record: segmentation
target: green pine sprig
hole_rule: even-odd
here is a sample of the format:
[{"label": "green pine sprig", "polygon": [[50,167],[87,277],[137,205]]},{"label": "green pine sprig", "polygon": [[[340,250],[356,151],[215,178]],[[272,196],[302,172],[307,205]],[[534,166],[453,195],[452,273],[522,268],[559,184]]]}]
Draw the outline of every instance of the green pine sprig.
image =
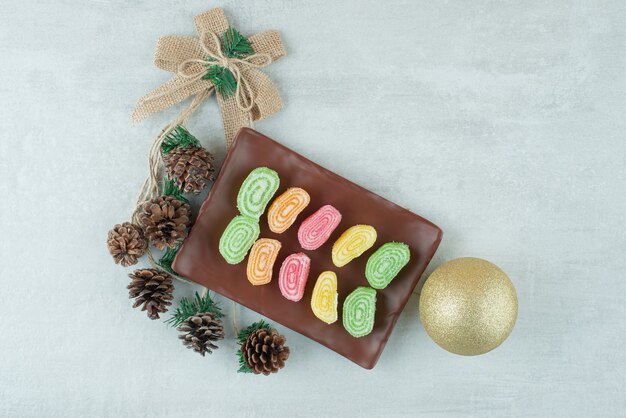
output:
[{"label": "green pine sprig", "polygon": [[[201,146],[199,140],[194,136],[182,125],[177,125],[174,129],[169,132],[161,143],[161,151],[163,156],[164,156],[175,148],[179,147],[184,148],[191,146],[195,146],[197,147]],[[164,196],[172,196],[184,203],[190,203],[183,195],[183,192],[177,187],[174,179],[164,178]]]},{"label": "green pine sprig", "polygon": [[201,297],[196,291],[194,299],[184,298],[180,300],[179,304],[171,318],[166,321],[171,327],[177,327],[190,317],[197,314],[202,313],[210,312],[214,314],[216,319],[220,319],[224,316],[218,304],[212,300],[208,293]]},{"label": "green pine sprig", "polygon": [[262,320],[261,320],[252,324],[246,328],[241,330],[238,334],[237,340],[240,345],[240,347],[237,353],[239,361],[239,366],[238,373],[250,373],[254,371],[247,366],[245,361],[241,350],[241,346],[247,339],[250,334],[257,331],[261,329],[265,329],[269,331],[272,329],[271,325]]},{"label": "green pine sprig", "polygon": [[189,200],[184,197],[182,191],[177,186],[175,181],[166,177],[164,180],[164,187],[163,196],[171,196],[184,203],[189,203]]},{"label": "green pine sprig", "polygon": [[235,93],[237,84],[232,72],[226,68],[207,62],[207,71],[203,78],[210,80],[215,87],[216,91],[225,98],[231,97]]},{"label": "green pine sprig", "polygon": [[252,369],[247,366],[242,353],[241,349],[237,350],[239,365],[239,369],[236,371],[239,373],[252,373],[254,369]]},{"label": "green pine sprig", "polygon": [[168,247],[162,257],[158,260],[158,264],[171,274],[177,274],[172,268],[172,263],[174,259],[182,244],[182,242],[178,242],[175,248]]},{"label": "green pine sprig", "polygon": [[165,155],[175,148],[180,147],[184,148],[191,145],[196,146],[200,146],[200,143],[197,138],[190,133],[186,128],[181,125],[177,125],[173,130],[169,132],[162,142],[161,147],[162,154]]},{"label": "green pine sprig", "polygon": [[229,27],[224,33],[222,37],[223,48],[223,52],[226,57],[235,58],[243,58],[254,53],[251,43],[248,38],[232,27]]},{"label": "green pine sprig", "polygon": [[[209,58],[206,63],[207,71],[202,79],[210,80],[215,87],[217,92],[226,98],[231,96],[236,92],[237,83],[234,76],[230,70],[212,63],[213,59]],[[254,50],[249,39],[230,26],[224,33],[222,37],[222,51],[225,56],[231,58],[237,58],[241,59],[254,53]]]}]

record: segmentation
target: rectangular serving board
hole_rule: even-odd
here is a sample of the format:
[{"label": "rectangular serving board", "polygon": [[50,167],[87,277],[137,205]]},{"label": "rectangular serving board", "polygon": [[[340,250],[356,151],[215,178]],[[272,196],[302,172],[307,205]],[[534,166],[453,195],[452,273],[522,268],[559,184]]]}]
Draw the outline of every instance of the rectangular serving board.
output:
[{"label": "rectangular serving board", "polygon": [[[335,174],[252,129],[242,128],[236,137],[216,181],[201,207],[197,220],[174,261],[173,268],[176,272],[255,311],[273,321],[305,335],[367,369],[373,368],[378,360],[399,316],[440,243],[442,236],[441,229],[427,220]],[[231,219],[238,214],[236,200],[240,186],[252,169],[262,166],[269,167],[280,175],[280,185],[275,198],[290,187],[301,187],[311,195],[311,203],[298,217],[293,226],[282,234],[275,234],[268,229],[266,213],[261,217],[261,237],[277,239],[283,244],[274,266],[273,279],[268,285],[252,286],[246,276],[247,258],[238,265],[229,265],[218,252],[220,236]],[[341,322],[342,307],[346,296],[358,286],[369,286],[364,274],[367,258],[382,244],[391,241],[399,241],[410,245],[411,260],[386,289],[378,290],[374,329],[367,337],[355,338],[345,331]],[[298,227],[303,220],[325,204],[331,204],[342,213],[342,220],[327,242],[316,251],[306,251],[300,247],[297,237]],[[332,244],[347,228],[357,224],[370,224],[377,230],[377,240],[373,247],[358,258],[341,268],[334,267],[331,257]],[[285,257],[296,252],[305,252],[311,259],[311,269],[304,296],[300,302],[292,302],[282,296],[277,283],[278,270]],[[338,277],[338,321],[329,325],[316,318],[311,310],[310,299],[318,275],[325,270],[334,271]]]}]

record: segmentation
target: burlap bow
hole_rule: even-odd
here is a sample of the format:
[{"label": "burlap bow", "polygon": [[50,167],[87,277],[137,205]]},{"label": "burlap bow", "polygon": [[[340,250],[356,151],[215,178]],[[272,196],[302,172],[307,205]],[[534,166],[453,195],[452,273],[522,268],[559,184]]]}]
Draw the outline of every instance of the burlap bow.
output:
[{"label": "burlap bow", "polygon": [[207,62],[221,66],[231,71],[237,83],[235,94],[228,97],[216,94],[222,117],[227,147],[229,147],[236,133],[241,127],[250,126],[251,122],[264,119],[282,108],[282,102],[274,83],[259,69],[282,57],[286,54],[278,31],[267,31],[248,37],[255,54],[240,58],[231,58],[224,56],[219,37],[230,27],[222,9],[216,8],[197,16],[194,19],[199,38],[188,36],[165,36],[158,39],[154,62],[157,67],[176,74],[172,79],[141,98],[135,107],[132,117],[133,121],[137,122],[152,114],[167,108],[184,100],[189,97],[202,95],[202,100],[211,95],[216,88],[211,81],[203,78],[207,70]]}]

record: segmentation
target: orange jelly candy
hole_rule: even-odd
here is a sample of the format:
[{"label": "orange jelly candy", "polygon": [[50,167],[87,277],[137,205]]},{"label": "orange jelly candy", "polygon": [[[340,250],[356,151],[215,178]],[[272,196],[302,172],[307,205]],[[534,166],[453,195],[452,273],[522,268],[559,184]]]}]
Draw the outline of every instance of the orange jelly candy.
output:
[{"label": "orange jelly candy", "polygon": [[271,205],[268,211],[268,224],[271,231],[279,234],[285,232],[295,221],[298,215],[307,207],[310,202],[310,196],[303,188],[293,187],[288,189],[276,199]]},{"label": "orange jelly candy", "polygon": [[273,267],[279,251],[281,247],[281,243],[277,240],[265,238],[261,238],[256,241],[252,247],[250,253],[247,266],[247,277],[251,284],[256,285],[263,285],[268,283],[272,280]]}]

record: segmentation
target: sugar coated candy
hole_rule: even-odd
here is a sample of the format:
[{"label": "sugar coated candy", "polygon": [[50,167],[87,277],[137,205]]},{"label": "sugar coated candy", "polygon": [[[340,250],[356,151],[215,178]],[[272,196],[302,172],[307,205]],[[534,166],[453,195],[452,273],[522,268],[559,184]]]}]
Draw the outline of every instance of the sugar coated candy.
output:
[{"label": "sugar coated candy", "polygon": [[261,238],[256,241],[252,247],[249,255],[247,267],[247,277],[251,284],[256,285],[261,285],[269,283],[271,281],[273,272],[273,267],[282,244],[277,240],[266,238]]},{"label": "sugar coated candy", "polygon": [[332,250],[332,259],[335,266],[340,267],[344,266],[354,259],[358,257],[374,245],[377,237],[376,229],[369,225],[356,225],[347,229],[337,240],[334,244]]},{"label": "sugar coated candy", "polygon": [[335,273],[331,271],[324,271],[318,277],[314,287],[311,299],[311,308],[316,317],[322,321],[330,324],[336,322],[338,317],[337,310],[338,297],[337,286],[337,277]]},{"label": "sugar coated candy", "polygon": [[251,171],[242,184],[237,197],[237,207],[241,214],[245,215],[252,218],[259,219],[271,199],[278,189],[280,182],[278,174],[273,170],[266,167],[258,167]]},{"label": "sugar coated candy", "polygon": [[374,323],[376,306],[376,291],[368,287],[359,287],[348,295],[343,304],[343,312],[342,316],[344,328],[353,336],[358,338],[368,335],[372,331]]},{"label": "sugar coated candy", "polygon": [[376,289],[384,289],[408,263],[410,259],[410,251],[408,245],[398,242],[389,242],[384,244],[373,253],[369,258],[366,265],[365,274],[366,278],[371,286]]},{"label": "sugar coated candy", "polygon": [[310,250],[315,250],[322,246],[328,239],[332,233],[339,224],[342,218],[341,214],[337,209],[330,205],[325,205],[318,210],[303,221],[298,231],[298,240],[303,249]]},{"label": "sugar coated candy", "polygon": [[295,221],[297,217],[308,205],[310,201],[310,196],[304,189],[297,187],[293,187],[288,189],[273,201],[268,211],[268,224],[271,231],[279,234],[285,232]]},{"label": "sugar coated candy", "polygon": [[219,252],[229,264],[238,264],[245,258],[248,252],[260,234],[260,228],[257,220],[243,215],[239,215],[232,219],[224,231],[219,242]]},{"label": "sugar coated candy", "polygon": [[279,273],[279,287],[282,294],[286,299],[296,302],[300,300],[303,296],[310,268],[310,259],[305,253],[296,253],[288,256],[282,263]]}]

